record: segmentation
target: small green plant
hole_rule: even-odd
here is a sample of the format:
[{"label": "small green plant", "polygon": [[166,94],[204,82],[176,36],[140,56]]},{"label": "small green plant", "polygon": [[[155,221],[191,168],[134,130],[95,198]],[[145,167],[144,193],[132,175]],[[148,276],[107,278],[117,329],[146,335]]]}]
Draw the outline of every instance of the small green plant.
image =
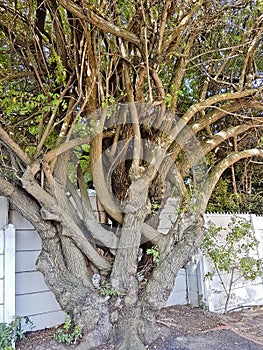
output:
[{"label": "small green plant", "polygon": [[31,321],[30,321],[28,317],[15,317],[9,324],[5,323],[0,323],[0,349],[3,350],[7,350],[14,349],[13,345],[17,342],[16,341],[20,340],[25,338],[25,333],[22,327],[22,323],[23,323],[30,326],[30,328],[34,326],[33,325]]},{"label": "small green plant", "polygon": [[151,205],[151,214],[153,215],[157,214],[158,210],[159,212],[160,207],[161,207],[159,203],[155,202],[152,202]]},{"label": "small green plant", "polygon": [[69,345],[76,344],[79,342],[82,337],[82,328],[78,325],[73,326],[73,325],[72,321],[69,315],[65,316],[65,321],[63,327],[58,329],[55,334],[53,334],[52,338],[60,343],[64,343]]},{"label": "small green plant", "polygon": [[107,296],[118,296],[122,295],[122,293],[117,291],[108,283],[107,283],[102,287],[100,289],[100,295],[104,297]]},{"label": "small green plant", "polygon": [[156,264],[158,264],[160,257],[159,249],[158,246],[154,245],[156,246],[153,246],[150,248],[146,250],[146,254],[154,256],[153,257],[153,262]]},{"label": "small green plant", "polygon": [[[213,262],[213,270],[207,273],[205,277],[211,280],[216,273],[223,287],[226,297],[224,311],[227,312],[228,304],[230,300],[232,289],[235,282],[242,277],[246,280],[254,280],[258,277],[262,277],[262,262],[261,260],[251,256],[252,251],[257,249],[258,245],[258,242],[253,235],[250,222],[241,218],[232,217],[230,222],[227,228],[217,226],[210,222],[204,236],[204,241],[202,247],[205,252]],[[223,273],[228,273],[230,277],[226,282],[223,278]]]},{"label": "small green plant", "polygon": [[201,309],[206,310],[208,311],[208,307],[206,303],[206,300],[205,300],[203,295],[201,294],[199,295],[198,296],[198,304]]}]

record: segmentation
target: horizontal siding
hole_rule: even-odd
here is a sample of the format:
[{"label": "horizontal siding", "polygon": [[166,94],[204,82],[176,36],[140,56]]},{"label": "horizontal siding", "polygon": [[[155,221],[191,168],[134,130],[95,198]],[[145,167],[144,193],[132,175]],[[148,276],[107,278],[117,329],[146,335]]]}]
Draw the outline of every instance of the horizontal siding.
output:
[{"label": "horizontal siding", "polygon": [[26,272],[35,271],[36,269],[36,265],[35,267],[36,261],[36,260],[40,252],[40,250],[34,250],[32,251],[17,251],[16,254],[16,272]]},{"label": "horizontal siding", "polygon": [[58,311],[60,310],[59,304],[57,302],[52,292],[50,291],[44,291],[46,292],[18,295],[16,297],[16,314],[20,316],[28,316],[29,318],[33,315],[37,315],[43,313]]},{"label": "horizontal siding", "polygon": [[17,252],[22,251],[31,251],[40,250],[41,248],[41,240],[38,234],[35,230],[29,230],[25,231],[19,229],[21,228],[17,228],[16,231],[16,250]]},{"label": "horizontal siding", "polygon": [[15,210],[13,209],[9,211],[10,222],[12,222],[15,226],[15,227],[19,229],[19,230],[28,229],[34,229],[33,225],[28,221],[19,213]]},{"label": "horizontal siding", "polygon": [[4,301],[4,279],[0,279],[0,305],[3,305]]},{"label": "horizontal siding", "polygon": [[[52,327],[59,325],[63,323],[65,319],[65,314],[60,309],[59,311],[47,312],[43,313],[39,313],[36,315],[30,315],[29,319],[33,324],[33,331]],[[31,328],[27,329],[27,327],[23,327],[24,331],[31,330]]]},{"label": "horizontal siding", "polygon": [[[4,233],[3,228],[2,230],[0,226],[0,255],[3,255],[4,253]],[[0,215],[1,217],[1,213],[0,211]]]},{"label": "horizontal siding", "polygon": [[16,295],[26,294],[39,292],[48,291],[49,289],[46,284],[43,276],[40,272],[36,271],[32,271],[34,272],[28,272],[16,273]]},{"label": "horizontal siding", "polygon": [[0,279],[3,279],[4,277],[4,255],[1,254],[0,257]]},{"label": "horizontal siding", "polygon": [[17,212],[15,210],[11,210],[10,218],[16,227],[16,285],[15,289],[16,299],[16,315],[21,317],[26,316],[30,319],[34,326],[33,330],[37,330],[58,325],[64,321],[65,315],[62,311],[52,292],[51,292],[46,284],[43,276],[40,272],[36,271],[36,260],[40,253],[41,249],[41,240],[38,234],[32,225]]},{"label": "horizontal siding", "polygon": [[4,321],[4,305],[2,304],[0,304],[0,323]]}]

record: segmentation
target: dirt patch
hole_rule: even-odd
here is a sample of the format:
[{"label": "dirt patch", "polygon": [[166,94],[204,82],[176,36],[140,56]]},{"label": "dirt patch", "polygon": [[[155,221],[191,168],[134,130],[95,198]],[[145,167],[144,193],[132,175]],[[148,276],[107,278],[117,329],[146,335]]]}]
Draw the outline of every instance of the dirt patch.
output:
[{"label": "dirt patch", "polygon": [[204,331],[218,327],[222,325],[222,320],[220,316],[214,313],[209,312],[196,307],[186,306],[175,306],[162,309],[157,315],[157,323],[163,325],[172,329],[174,333],[179,335],[184,334],[197,334]]},{"label": "dirt patch", "polygon": [[232,312],[222,316],[225,323],[230,329],[238,334],[259,344],[263,346],[263,306],[259,306],[255,307],[249,308],[243,310],[239,312]]},{"label": "dirt patch", "polygon": [[39,331],[30,332],[26,333],[26,335],[25,339],[18,341],[16,345],[16,350],[35,350],[36,347],[41,345],[51,340],[52,336],[55,332],[57,328],[48,328],[50,329],[46,329]]},{"label": "dirt patch", "polygon": [[[173,306],[161,310],[156,314],[157,323],[160,327],[160,337],[154,342],[147,344],[148,349],[165,349],[158,344],[166,344],[170,337],[178,337],[188,335],[193,336],[207,333],[208,332],[224,330],[231,330],[245,338],[253,341],[257,344],[263,345],[263,307],[255,307],[238,312],[230,313],[226,315],[221,315],[213,313],[197,308],[189,306]],[[50,342],[52,335],[57,329],[55,328],[28,333],[25,339],[18,342],[16,350],[57,349],[73,349],[77,346],[64,346],[60,345],[54,341]],[[114,344],[107,343],[101,346],[99,350],[114,350]],[[166,329],[165,336],[162,335],[164,327]]]}]

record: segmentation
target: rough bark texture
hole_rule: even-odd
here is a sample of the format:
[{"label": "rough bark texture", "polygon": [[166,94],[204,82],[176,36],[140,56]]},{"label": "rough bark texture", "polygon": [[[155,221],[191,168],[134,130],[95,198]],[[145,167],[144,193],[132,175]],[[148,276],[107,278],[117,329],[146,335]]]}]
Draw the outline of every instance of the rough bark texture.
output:
[{"label": "rough bark texture", "polygon": [[[190,1],[122,1],[38,0],[34,1],[0,1],[0,194],[8,197],[20,213],[31,222],[39,233],[42,243],[42,251],[36,264],[61,306],[84,329],[85,346],[99,348],[101,342],[112,336],[119,349],[143,349],[143,344],[154,324],[152,312],[164,306],[173,286],[176,275],[202,241],[202,218],[210,197],[221,175],[230,167],[244,158],[252,158],[255,163],[262,160],[262,69],[262,1],[238,1],[195,0],[193,7]],[[167,234],[158,231],[162,211],[169,196],[174,203]],[[96,190],[98,209],[94,214],[88,192]],[[149,251],[159,254],[159,262]]]}]

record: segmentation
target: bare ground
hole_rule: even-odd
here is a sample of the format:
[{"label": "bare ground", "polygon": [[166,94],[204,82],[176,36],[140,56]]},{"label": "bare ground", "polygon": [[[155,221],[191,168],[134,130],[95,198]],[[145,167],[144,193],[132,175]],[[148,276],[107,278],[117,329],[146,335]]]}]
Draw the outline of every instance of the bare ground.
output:
[{"label": "bare ground", "polygon": [[[157,322],[160,327],[160,334],[158,338],[152,342],[146,345],[148,349],[152,349],[163,350],[170,349],[169,344],[169,339],[182,336],[198,336],[211,332],[226,330],[230,330],[245,339],[252,342],[258,347],[263,349],[263,307],[252,307],[242,311],[229,313],[225,315],[221,315],[213,313],[197,308],[189,306],[173,306],[161,310],[157,315]],[[54,328],[28,333],[25,339],[18,342],[16,350],[49,350],[54,349],[58,350],[67,349],[80,349],[79,346],[63,346],[54,341],[51,341],[52,334],[57,330]],[[101,346],[99,350],[114,350],[114,344],[107,343]]]}]

